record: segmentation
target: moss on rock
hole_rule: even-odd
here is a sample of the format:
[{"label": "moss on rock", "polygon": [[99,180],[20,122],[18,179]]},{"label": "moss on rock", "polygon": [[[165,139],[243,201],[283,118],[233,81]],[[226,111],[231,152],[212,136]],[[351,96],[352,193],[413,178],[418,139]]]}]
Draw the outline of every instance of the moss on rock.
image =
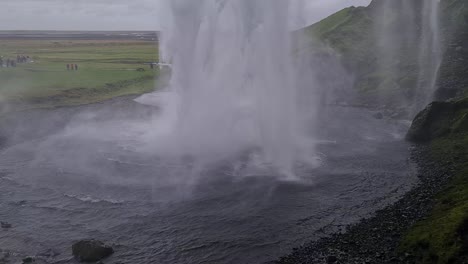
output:
[{"label": "moss on rock", "polygon": [[[454,178],[446,189],[438,195],[435,206],[432,212],[426,219],[419,222],[408,232],[401,244],[401,251],[409,252],[416,257],[417,263],[435,263],[439,264],[460,263],[467,263],[468,259],[468,154],[468,99],[451,102],[433,104],[418,115],[417,120],[421,123],[413,125],[423,132],[423,126],[432,131],[424,136],[431,139],[431,145],[432,153],[435,159],[454,165]],[[437,112],[440,108],[442,112]]]},{"label": "moss on rock", "polygon": [[463,100],[443,102],[433,102],[416,116],[406,137],[408,141],[419,142],[426,142],[449,134],[462,132],[468,129],[468,99]]}]

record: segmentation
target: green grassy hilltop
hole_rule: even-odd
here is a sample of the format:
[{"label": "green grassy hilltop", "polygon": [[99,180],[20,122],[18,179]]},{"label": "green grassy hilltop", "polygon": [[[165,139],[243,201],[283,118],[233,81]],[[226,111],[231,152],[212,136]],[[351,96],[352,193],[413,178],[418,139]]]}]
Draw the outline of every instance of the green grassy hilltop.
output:
[{"label": "green grassy hilltop", "polygon": [[[355,76],[354,89],[362,94],[360,98],[363,102],[371,105],[378,103],[390,105],[406,104],[400,98],[412,99],[420,96],[415,89],[418,85],[419,71],[418,71],[420,30],[422,26],[417,20],[415,15],[414,19],[403,12],[403,7],[409,4],[416,10],[421,9],[423,0],[408,1],[404,0],[392,0],[390,5],[388,0],[373,0],[369,7],[350,7],[342,10],[315,24],[304,29],[306,33],[334,50],[347,70]],[[468,39],[468,3],[464,0],[442,0],[440,18],[442,47],[444,55],[440,69],[438,87],[450,94],[461,94],[468,89],[468,78],[463,78],[468,68],[468,64],[463,58],[468,57],[468,47],[463,45]],[[387,3],[385,15],[380,6]],[[435,94],[441,98],[448,97],[443,94]],[[406,37],[402,39],[404,33]]]},{"label": "green grassy hilltop", "polygon": [[[158,56],[157,43],[148,41],[126,40],[43,40],[31,39],[25,40],[3,39],[0,43],[0,54],[5,62],[7,58],[16,59],[17,55],[30,56],[32,61],[28,63],[19,63],[13,68],[0,67],[0,99],[5,103],[22,106],[20,108],[62,106],[96,102],[122,95],[139,94],[153,90],[158,73],[158,69],[152,69],[144,63],[157,61]],[[67,64],[78,64],[78,71],[67,71]]]}]

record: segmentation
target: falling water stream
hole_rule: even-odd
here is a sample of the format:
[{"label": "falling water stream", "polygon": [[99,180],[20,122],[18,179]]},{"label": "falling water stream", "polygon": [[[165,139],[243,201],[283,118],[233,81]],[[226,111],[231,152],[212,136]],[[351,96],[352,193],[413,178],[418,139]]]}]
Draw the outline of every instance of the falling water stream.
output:
[{"label": "falling water stream", "polygon": [[[313,137],[305,131],[310,122],[305,123],[304,115],[312,113],[316,107],[313,97],[308,103],[307,113],[299,111],[300,106],[297,94],[299,66],[292,56],[291,31],[289,25],[290,11],[290,2],[281,0],[261,1],[199,1],[179,0],[168,3],[168,10],[172,15],[171,22],[163,35],[162,51],[166,60],[172,61],[172,78],[167,96],[171,97],[173,107],[166,110],[173,120],[173,128],[170,132],[170,140],[176,141],[176,153],[201,157],[211,156],[210,160],[235,154],[250,149],[255,149],[263,164],[268,164],[278,173],[290,179],[294,178],[294,167],[297,162],[315,164]],[[312,82],[309,89],[314,90]]]},{"label": "falling water stream", "polygon": [[437,89],[436,85],[439,71],[442,60],[442,45],[440,23],[440,12],[439,8],[440,4],[440,0],[431,0],[429,1],[423,1],[423,6],[422,10],[423,14],[422,29],[422,34],[420,43],[419,64],[418,63],[419,70],[418,87],[416,88],[421,99],[421,100],[414,105],[417,107],[416,111],[420,110],[433,100],[434,94]]},{"label": "falling water stream", "polygon": [[398,0],[396,1],[375,1],[375,18],[376,22],[374,34],[377,42],[379,72],[383,80],[381,87],[384,95],[381,101],[385,102],[386,91],[405,91],[396,98],[397,104],[409,108],[412,117],[433,100],[436,89],[437,79],[442,57],[442,44],[440,22],[439,0],[420,0],[410,1]]}]

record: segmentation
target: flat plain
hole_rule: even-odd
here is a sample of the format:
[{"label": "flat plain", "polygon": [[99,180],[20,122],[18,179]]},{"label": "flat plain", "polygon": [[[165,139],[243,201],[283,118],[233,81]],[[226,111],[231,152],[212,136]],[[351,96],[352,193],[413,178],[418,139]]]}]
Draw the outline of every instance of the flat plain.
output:
[{"label": "flat plain", "polygon": [[[27,35],[13,32],[0,38],[0,54],[5,65],[7,59],[16,60],[17,56],[29,56],[29,61],[25,63],[17,63],[16,67],[0,67],[0,100],[3,104],[15,105],[22,109],[27,108],[50,107],[86,104],[97,102],[119,96],[139,94],[153,90],[156,85],[156,81],[159,71],[156,66],[153,70],[148,63],[158,61],[157,40],[139,39],[132,36],[120,36],[103,34],[73,35],[59,34],[55,35],[45,34]],[[77,65],[79,70],[67,70],[67,64]]]}]

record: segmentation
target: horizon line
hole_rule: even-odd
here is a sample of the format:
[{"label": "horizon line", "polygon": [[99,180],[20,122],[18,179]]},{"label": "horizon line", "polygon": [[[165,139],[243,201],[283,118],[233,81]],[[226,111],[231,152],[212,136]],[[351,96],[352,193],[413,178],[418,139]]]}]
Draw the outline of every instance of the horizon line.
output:
[{"label": "horizon line", "polygon": [[99,30],[73,29],[0,29],[0,32],[4,32],[9,31],[9,32],[16,31],[51,31],[60,32],[58,31],[75,32],[160,32],[160,30],[139,30],[135,29],[129,30],[131,29],[125,30],[126,29],[118,30],[115,29],[111,30],[104,30],[106,29]]}]

